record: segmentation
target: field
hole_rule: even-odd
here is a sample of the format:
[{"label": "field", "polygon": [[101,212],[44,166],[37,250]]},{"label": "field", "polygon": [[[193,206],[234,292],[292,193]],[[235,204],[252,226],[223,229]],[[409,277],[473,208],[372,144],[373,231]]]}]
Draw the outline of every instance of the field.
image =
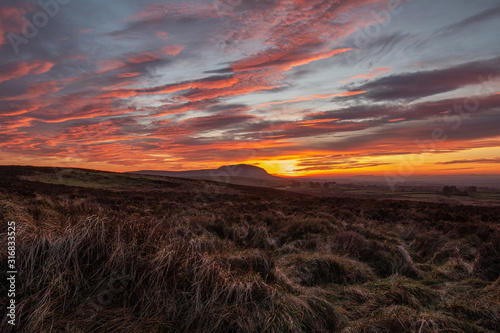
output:
[{"label": "field", "polygon": [[422,190],[417,187],[410,190],[403,190],[396,188],[392,191],[386,183],[380,183],[377,185],[351,184],[339,184],[332,188],[312,188],[304,186],[299,188],[287,187],[282,187],[279,189],[284,189],[300,193],[323,197],[338,197],[371,199],[405,200],[435,203],[442,203],[452,205],[500,206],[500,190],[495,188],[490,188],[480,187],[478,192],[472,193],[465,195],[446,195],[442,193],[443,185],[423,186]]},{"label": "field", "polygon": [[272,189],[188,179],[100,172],[90,170],[0,166],[0,216],[2,220],[0,264],[4,273],[7,266],[7,221],[16,221],[17,313],[15,331],[7,322],[7,284],[0,284],[1,332],[377,332],[499,332],[500,325],[500,207],[396,200],[383,200],[340,197],[321,197]]}]

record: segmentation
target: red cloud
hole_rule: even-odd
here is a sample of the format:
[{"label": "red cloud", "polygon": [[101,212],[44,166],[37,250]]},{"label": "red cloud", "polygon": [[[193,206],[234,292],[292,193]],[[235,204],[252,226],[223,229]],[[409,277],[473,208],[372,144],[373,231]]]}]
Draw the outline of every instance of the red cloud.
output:
[{"label": "red cloud", "polygon": [[259,105],[261,107],[266,107],[271,105],[280,104],[293,103],[312,100],[319,99],[321,99],[333,97],[343,97],[352,96],[360,94],[366,93],[366,91],[349,91],[351,92],[336,93],[328,94],[316,95],[312,95],[300,97],[297,97],[291,100],[280,101],[274,102],[270,102]]},{"label": "red cloud", "polygon": [[132,97],[138,95],[135,91],[131,90],[116,90],[118,91],[113,91],[101,94],[97,97],[106,98],[125,98]]},{"label": "red cloud", "polygon": [[131,57],[127,59],[127,61],[133,63],[138,64],[140,63],[153,61],[158,59],[160,58],[156,55],[152,53],[142,53]]},{"label": "red cloud", "polygon": [[354,79],[361,78],[372,78],[375,76],[387,73],[387,72],[391,71],[392,68],[390,67],[380,67],[382,68],[377,68],[370,71],[369,73],[365,74],[357,75],[353,76],[346,80],[338,82],[340,83],[344,83]]},{"label": "red cloud", "polygon": [[270,68],[286,70],[296,66],[307,64],[314,61],[331,57],[337,54],[352,50],[348,48],[339,49],[320,52],[312,54],[291,53],[286,49],[264,52],[248,58],[239,61],[232,65],[231,68],[234,72],[263,69],[270,69]]},{"label": "red cloud", "polygon": [[162,48],[162,52],[167,55],[174,56],[178,55],[184,48],[184,46],[179,44],[175,44],[177,45],[169,45]]},{"label": "red cloud", "polygon": [[163,40],[167,40],[168,38],[169,33],[164,31],[157,31],[156,34],[157,37],[163,39]]},{"label": "red cloud", "polygon": [[206,90],[210,90],[228,88],[239,82],[238,77],[223,77],[210,80],[204,79],[194,81],[168,85],[163,87],[156,88],[136,89],[132,89],[116,90],[101,94],[99,97],[106,98],[114,97],[119,98],[126,98],[140,95],[155,94],[164,94],[193,89],[199,89],[201,94]]},{"label": "red cloud", "polygon": [[42,60],[35,60],[31,61],[12,63],[6,65],[2,68],[0,68],[0,83],[13,79],[22,77],[28,75],[36,75],[45,73],[49,71],[55,64],[51,62]]},{"label": "red cloud", "polygon": [[7,7],[2,4],[2,7],[0,7],[0,47],[7,42],[6,34],[10,32],[15,33],[19,33],[22,26],[18,24],[21,20],[32,8],[29,3],[23,3],[18,7]]},{"label": "red cloud", "polygon": [[129,73],[125,73],[117,75],[118,78],[128,78],[137,76],[141,74],[140,72],[133,72]]},{"label": "red cloud", "polygon": [[10,129],[22,127],[30,126],[30,123],[36,119],[29,117],[24,117],[20,118],[11,120],[2,120],[2,127],[5,128],[10,128]]},{"label": "red cloud", "polygon": [[115,59],[105,59],[107,60],[98,61],[97,66],[98,64],[99,69],[96,73],[96,74],[100,74],[122,68],[126,66],[122,61]]},{"label": "red cloud", "polygon": [[59,123],[71,120],[86,119],[98,117],[120,115],[128,112],[127,110],[113,109],[110,108],[110,104],[106,105],[98,105],[92,108],[89,108],[85,110],[79,110],[73,111],[69,113],[58,115],[52,119],[43,120],[44,122],[49,123]]},{"label": "red cloud", "polygon": [[0,21],[0,48],[5,42],[4,35],[5,33],[2,25]]},{"label": "red cloud", "polygon": [[78,31],[77,33],[80,34],[86,34],[95,30],[96,29],[90,28],[88,29],[83,29]]}]

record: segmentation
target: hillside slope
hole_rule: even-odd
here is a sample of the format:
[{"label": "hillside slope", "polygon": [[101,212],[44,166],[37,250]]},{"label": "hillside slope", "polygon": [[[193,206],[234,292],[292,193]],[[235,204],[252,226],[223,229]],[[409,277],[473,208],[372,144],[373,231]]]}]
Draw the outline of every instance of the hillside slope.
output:
[{"label": "hillside slope", "polygon": [[238,183],[246,185],[275,186],[283,186],[291,182],[287,179],[269,174],[265,169],[256,166],[243,164],[238,164],[236,165],[222,166],[216,169],[191,170],[187,171],[170,171],[144,170],[129,172],[127,173],[135,174],[152,175],[173,177],[190,178],[210,180],[231,183]]}]

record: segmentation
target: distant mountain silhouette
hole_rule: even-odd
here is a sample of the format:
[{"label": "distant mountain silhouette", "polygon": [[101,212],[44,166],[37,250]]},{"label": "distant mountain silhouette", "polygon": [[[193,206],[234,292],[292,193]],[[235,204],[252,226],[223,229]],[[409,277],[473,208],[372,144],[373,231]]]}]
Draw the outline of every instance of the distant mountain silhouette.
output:
[{"label": "distant mountain silhouette", "polygon": [[216,169],[188,170],[190,171],[169,171],[147,170],[143,170],[132,172],[127,172],[130,173],[152,175],[188,178],[200,178],[219,181],[231,182],[231,178],[248,178],[266,180],[283,180],[283,178],[271,175],[264,169],[256,166],[244,164],[239,164],[233,165],[222,166]]},{"label": "distant mountain silhouette", "polygon": [[223,166],[217,169],[216,172],[222,174],[226,173],[231,176],[238,177],[258,178],[263,179],[267,179],[272,180],[280,178],[269,174],[265,169],[256,166],[244,164],[235,165]]}]

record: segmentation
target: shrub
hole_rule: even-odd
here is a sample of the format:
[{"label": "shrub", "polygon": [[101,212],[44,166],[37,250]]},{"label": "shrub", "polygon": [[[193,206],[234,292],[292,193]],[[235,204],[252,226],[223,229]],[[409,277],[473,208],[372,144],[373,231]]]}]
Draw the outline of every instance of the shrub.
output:
[{"label": "shrub", "polygon": [[290,259],[288,264],[292,266],[293,272],[302,285],[311,286],[329,283],[354,284],[359,283],[363,283],[374,279],[375,277],[371,269],[362,263],[345,257],[341,257],[333,255],[299,255]]},{"label": "shrub", "polygon": [[476,325],[461,321],[449,316],[436,312],[420,312],[409,308],[405,306],[394,305],[378,310],[372,317],[362,320],[353,327],[345,330],[342,332],[359,333],[383,333],[387,332],[404,333],[408,332],[423,333],[445,332],[450,333],[460,332],[464,333],[483,332],[487,332]]},{"label": "shrub", "polygon": [[500,232],[496,232],[492,238],[490,242],[484,243],[479,247],[477,255],[475,260],[474,267],[474,272],[475,274],[491,281],[497,280],[500,275]]}]

